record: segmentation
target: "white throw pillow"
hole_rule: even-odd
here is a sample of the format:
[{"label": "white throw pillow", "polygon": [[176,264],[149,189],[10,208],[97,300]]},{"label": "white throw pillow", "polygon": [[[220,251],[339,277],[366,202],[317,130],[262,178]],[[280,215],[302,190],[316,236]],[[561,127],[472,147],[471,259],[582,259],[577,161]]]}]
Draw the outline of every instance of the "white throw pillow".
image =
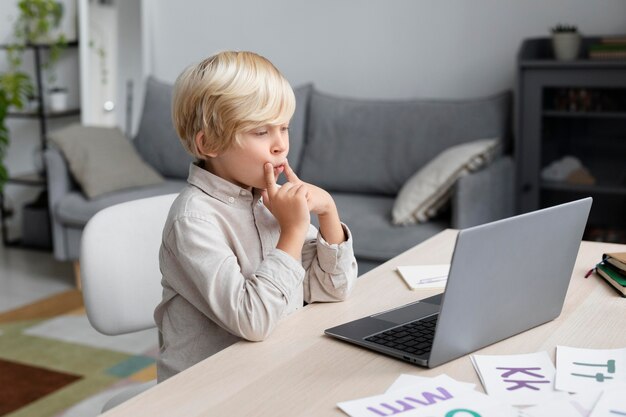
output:
[{"label": "white throw pillow", "polygon": [[91,198],[107,193],[129,188],[156,184],[164,182],[163,177],[141,159],[133,146],[118,128],[100,127],[91,127],[73,124],[49,135],[50,139],[59,147],[68,163],[70,171],[86,195]]},{"label": "white throw pillow", "polygon": [[499,139],[482,139],[454,146],[443,151],[406,181],[395,200],[392,212],[392,222],[397,225],[404,225],[425,222],[436,215],[438,210],[451,198],[454,184],[460,177],[480,168],[493,159],[499,144]]}]

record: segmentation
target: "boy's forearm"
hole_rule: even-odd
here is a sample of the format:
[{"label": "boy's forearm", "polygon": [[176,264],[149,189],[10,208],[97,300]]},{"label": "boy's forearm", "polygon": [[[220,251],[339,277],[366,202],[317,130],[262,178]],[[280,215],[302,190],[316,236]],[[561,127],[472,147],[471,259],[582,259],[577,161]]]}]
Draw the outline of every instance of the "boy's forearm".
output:
[{"label": "boy's forearm", "polygon": [[303,232],[299,230],[282,230],[276,247],[281,250],[285,252],[291,256],[300,262],[302,254],[302,249],[306,235],[306,230]]},{"label": "boy's forearm", "polygon": [[340,244],[346,240],[345,232],[341,224],[337,209],[334,205],[327,213],[318,215],[318,217],[320,228],[320,232],[323,238],[330,244]]}]

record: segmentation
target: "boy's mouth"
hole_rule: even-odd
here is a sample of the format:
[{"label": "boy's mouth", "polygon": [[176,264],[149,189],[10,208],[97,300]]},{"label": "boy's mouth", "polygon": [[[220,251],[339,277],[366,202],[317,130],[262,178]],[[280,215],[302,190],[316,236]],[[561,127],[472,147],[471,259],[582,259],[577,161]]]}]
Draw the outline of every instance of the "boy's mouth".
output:
[{"label": "boy's mouth", "polygon": [[274,177],[277,178],[284,170],[284,164],[280,164],[280,165],[274,167]]}]

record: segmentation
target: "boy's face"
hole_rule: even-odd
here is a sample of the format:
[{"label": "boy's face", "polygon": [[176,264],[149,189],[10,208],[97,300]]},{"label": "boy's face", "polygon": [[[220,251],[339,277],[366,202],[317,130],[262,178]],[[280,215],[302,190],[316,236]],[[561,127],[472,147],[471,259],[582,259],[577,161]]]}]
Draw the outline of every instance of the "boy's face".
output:
[{"label": "boy's face", "polygon": [[245,132],[241,134],[240,144],[235,144],[228,149],[213,157],[209,158],[210,171],[215,174],[241,187],[249,190],[253,187],[259,189],[265,189],[264,166],[269,161],[274,167],[274,173],[276,178],[283,172],[289,148],[288,122],[280,125],[268,125]]}]

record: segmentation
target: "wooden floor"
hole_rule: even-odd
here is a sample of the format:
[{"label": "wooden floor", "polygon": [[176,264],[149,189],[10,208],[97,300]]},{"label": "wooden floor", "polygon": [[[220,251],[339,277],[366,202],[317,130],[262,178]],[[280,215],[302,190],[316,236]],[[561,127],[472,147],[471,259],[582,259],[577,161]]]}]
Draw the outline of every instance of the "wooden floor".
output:
[{"label": "wooden floor", "polygon": [[84,308],[82,294],[79,290],[73,289],[52,296],[25,306],[6,312],[0,314],[0,323],[4,323],[22,320],[28,320],[53,317],[73,311]]}]

